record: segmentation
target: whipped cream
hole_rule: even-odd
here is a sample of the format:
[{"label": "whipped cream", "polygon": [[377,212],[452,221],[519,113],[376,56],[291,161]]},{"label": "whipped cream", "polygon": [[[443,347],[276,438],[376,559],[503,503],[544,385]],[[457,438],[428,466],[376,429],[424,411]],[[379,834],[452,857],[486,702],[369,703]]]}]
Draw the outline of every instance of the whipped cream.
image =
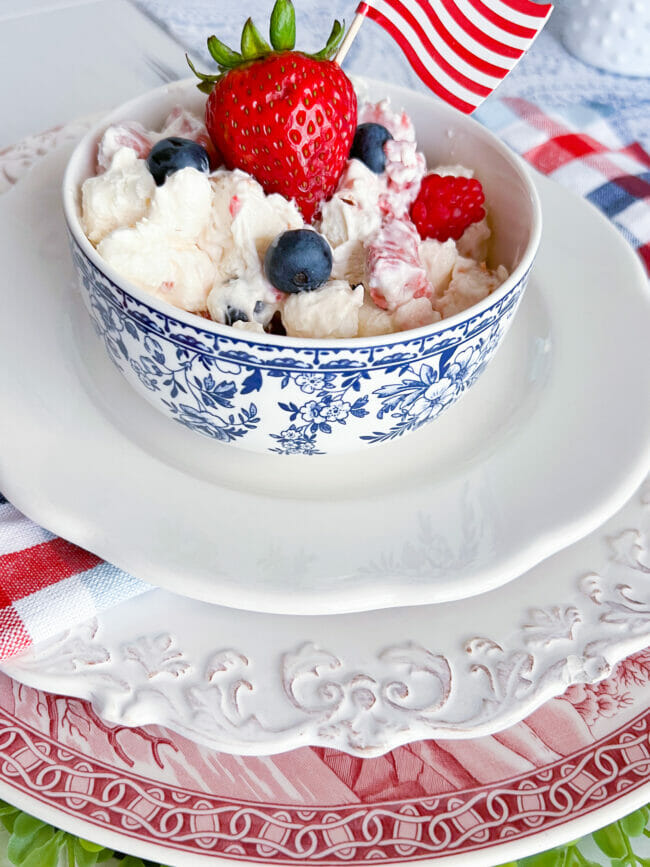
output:
[{"label": "whipped cream", "polygon": [[[99,253],[115,270],[152,295],[191,312],[203,312],[206,308],[207,297],[214,279],[214,265],[209,255],[197,245],[196,239],[206,227],[211,215],[212,191],[208,177],[190,167],[171,175],[164,185],[155,189],[146,213],[133,227],[118,228],[103,238],[97,248]],[[122,148],[113,159],[119,159]]]},{"label": "whipped cream", "polygon": [[388,181],[386,191],[381,203],[384,212],[398,219],[407,219],[410,207],[417,196],[423,178],[426,172],[426,161],[424,155],[417,151],[415,142],[395,140],[389,140],[385,145],[384,149],[387,157],[385,173]]},{"label": "whipped cream", "polygon": [[381,225],[380,198],[386,194],[387,184],[383,176],[375,174],[361,161],[354,159],[349,161],[342,175],[337,189],[331,199],[322,205],[320,222],[316,224],[320,232],[326,236],[333,249],[347,242],[353,242],[363,245],[367,240]]},{"label": "whipped cream", "polygon": [[459,313],[482,300],[498,287],[507,278],[508,273],[504,266],[500,266],[494,271],[489,270],[484,263],[478,263],[471,259],[459,256],[453,269],[449,287],[442,297],[436,300],[436,308],[445,319]]},{"label": "whipped cream", "polygon": [[416,134],[414,126],[406,111],[397,112],[393,111],[389,98],[376,103],[365,102],[359,109],[358,116],[358,123],[377,123],[385,127],[397,141],[416,141]]},{"label": "whipped cream", "polygon": [[311,292],[302,292],[290,295],[284,303],[282,314],[284,324],[289,336],[321,338],[344,338],[357,336],[358,328],[358,312],[364,300],[364,289],[362,285],[352,288],[346,280],[334,280]]},{"label": "whipped cream", "polygon": [[[427,171],[425,156],[418,150],[414,126],[405,112],[395,112],[387,100],[359,106],[359,123],[372,122],[384,125],[393,137],[385,143],[386,168],[379,176],[357,159],[348,160],[334,195],[323,204],[313,226],[331,245],[333,265],[330,279],[316,291],[287,294],[276,290],[265,277],[264,258],[273,239],[286,230],[307,228],[296,205],[279,194],[266,195],[259,182],[244,172],[214,166],[208,175],[189,167],[173,173],[157,188],[145,161],[155,143],[172,135],[200,142],[215,159],[204,123],[180,106],[171,111],[159,131],[151,131],[135,121],[108,127],[99,143],[95,176],[84,181],[81,196],[81,220],[84,231],[101,256],[119,273],[147,292],[189,312],[198,313],[247,333],[259,334],[281,322],[288,336],[330,338],[380,335],[423,326],[457,313],[488,296],[507,276],[506,268],[488,269],[486,263],[491,235],[488,217],[470,226],[458,241],[421,240],[409,213]],[[473,169],[459,165],[439,165],[434,173],[473,178]]]},{"label": "whipped cream", "polygon": [[126,122],[106,128],[98,147],[96,170],[98,174],[108,169],[116,152],[121,148],[128,147],[135,151],[139,158],[146,159],[154,144],[167,137],[176,136],[193,140],[207,146],[210,142],[204,123],[181,106],[176,106],[171,111],[159,132],[148,130],[139,122]]},{"label": "whipped cream", "polygon": [[144,160],[138,158],[136,151],[129,147],[120,147],[114,154],[106,172],[88,179],[84,184],[82,190],[82,225],[85,233],[91,242],[96,244],[116,229],[135,225],[148,211],[157,186]]},{"label": "whipped cream", "polygon": [[459,255],[457,244],[452,239],[442,242],[432,239],[427,239],[421,242],[419,252],[420,260],[426,271],[427,276],[432,288],[434,298],[441,298],[447,290],[451,280],[452,272]]}]

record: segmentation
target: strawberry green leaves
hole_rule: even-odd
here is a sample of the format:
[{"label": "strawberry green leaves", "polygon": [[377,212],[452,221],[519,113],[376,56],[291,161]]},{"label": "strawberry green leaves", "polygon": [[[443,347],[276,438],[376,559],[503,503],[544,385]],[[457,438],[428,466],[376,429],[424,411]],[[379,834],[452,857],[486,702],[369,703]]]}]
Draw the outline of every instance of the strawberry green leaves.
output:
[{"label": "strawberry green leaves", "polygon": [[261,35],[249,16],[244,26],[241,38],[241,54],[244,61],[260,59],[271,52],[271,47]]},{"label": "strawberry green leaves", "polygon": [[295,11],[291,0],[277,0],[272,11],[270,26],[270,37],[273,48],[277,51],[290,51],[294,49],[296,38],[296,28]]},{"label": "strawberry green leaves", "polygon": [[[219,68],[219,73],[210,75],[199,72],[187,56],[188,65],[199,80],[197,87],[203,92],[209,94],[218,80],[229,71],[249,63],[263,59],[273,52],[283,53],[294,50],[296,39],[296,17],[292,0],[276,0],[271,14],[270,25],[270,45],[262,36],[249,16],[242,30],[240,52],[235,51],[213,35],[208,38],[207,45],[210,54]],[[307,56],[319,61],[330,59],[336,52],[343,39],[345,32],[345,22],[336,20],[324,48],[318,52]]]},{"label": "strawberry green leaves", "polygon": [[212,92],[214,85],[219,79],[221,75],[207,75],[197,70],[187,54],[186,55],[186,60],[190,68],[199,81],[197,88],[204,93],[209,94]]},{"label": "strawberry green leaves", "polygon": [[243,62],[242,55],[237,52],[232,50],[216,37],[216,36],[212,35],[207,39],[207,46],[211,55],[220,67],[229,68],[234,68]]},{"label": "strawberry green leaves", "polygon": [[345,22],[336,20],[331,31],[325,46],[320,52],[310,55],[316,60],[325,60],[331,58],[336,52],[343,38],[345,31]]}]

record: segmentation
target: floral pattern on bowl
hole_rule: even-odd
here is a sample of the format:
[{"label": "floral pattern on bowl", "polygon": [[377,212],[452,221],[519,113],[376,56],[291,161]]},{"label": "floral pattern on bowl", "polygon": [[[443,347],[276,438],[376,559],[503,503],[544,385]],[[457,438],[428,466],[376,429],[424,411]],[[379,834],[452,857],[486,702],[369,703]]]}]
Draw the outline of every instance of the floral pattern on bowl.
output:
[{"label": "floral pattern on bowl", "polygon": [[111,281],[71,239],[71,249],[84,302],[110,357],[133,388],[165,415],[194,431],[214,439],[253,450],[285,454],[320,455],[393,440],[435,419],[477,381],[507,330],[524,291],[529,272],[491,305],[472,316],[471,310],[442,330],[394,335],[384,344],[361,342],[356,346],[341,341],[341,347],[259,341],[235,333],[224,335],[185,322],[144,303]]}]

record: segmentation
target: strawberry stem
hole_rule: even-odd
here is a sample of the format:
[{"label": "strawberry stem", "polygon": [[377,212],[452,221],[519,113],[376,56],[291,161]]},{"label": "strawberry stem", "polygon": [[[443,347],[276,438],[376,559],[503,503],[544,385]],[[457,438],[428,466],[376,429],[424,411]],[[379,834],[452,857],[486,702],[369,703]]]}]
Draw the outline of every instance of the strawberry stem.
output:
[{"label": "strawberry stem", "polygon": [[296,29],[295,10],[291,0],[276,0],[271,16],[270,27],[270,37],[273,48],[277,51],[290,51],[295,47],[296,35]]}]

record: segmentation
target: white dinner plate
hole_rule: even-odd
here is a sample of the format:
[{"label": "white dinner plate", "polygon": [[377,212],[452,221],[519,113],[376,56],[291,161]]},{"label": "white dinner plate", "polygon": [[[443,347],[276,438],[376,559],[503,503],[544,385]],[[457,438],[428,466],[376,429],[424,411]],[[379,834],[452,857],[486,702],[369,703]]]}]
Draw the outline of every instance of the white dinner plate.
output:
[{"label": "white dinner plate", "polygon": [[650,299],[642,270],[625,242],[592,207],[549,181],[538,179],[545,220],[544,237],[530,286],[507,340],[477,386],[444,416],[403,442],[390,443],[360,455],[311,459],[248,454],[199,437],[160,416],[129,389],[105,357],[75,293],[60,207],[60,182],[69,144],[46,157],[0,203],[0,254],[4,270],[3,314],[0,320],[0,404],[5,408],[0,425],[0,490],[29,517],[143,579],[170,590],[223,605],[279,613],[328,613],[437,602],[466,597],[497,587],[595,528],[624,503],[644,477],[650,449],[650,371],[647,336],[650,330]]}]

